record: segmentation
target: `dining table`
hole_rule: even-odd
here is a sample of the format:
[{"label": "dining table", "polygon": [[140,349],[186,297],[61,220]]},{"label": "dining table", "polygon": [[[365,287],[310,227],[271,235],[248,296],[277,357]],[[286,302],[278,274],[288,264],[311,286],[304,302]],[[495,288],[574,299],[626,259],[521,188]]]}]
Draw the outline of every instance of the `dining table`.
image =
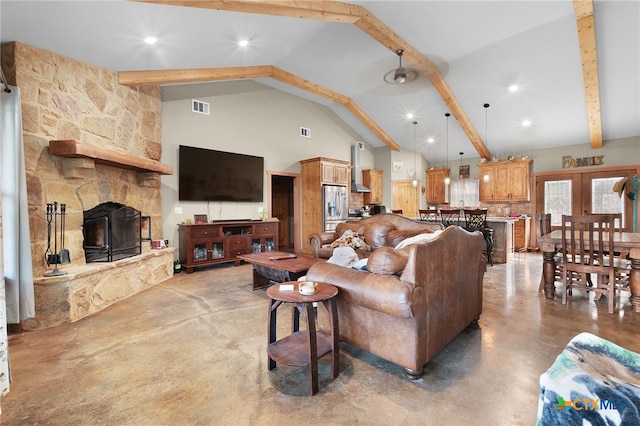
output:
[{"label": "dining table", "polygon": [[[630,282],[630,301],[634,312],[640,313],[640,233],[616,231],[603,236],[604,241],[608,241],[609,236],[613,235],[614,248],[615,252],[628,253],[631,261]],[[543,254],[543,265],[544,293],[546,298],[553,299],[555,295],[554,274],[554,256],[558,249],[562,247],[562,230],[555,230],[547,234],[538,237],[538,242]],[[598,250],[598,247],[594,247],[593,250]]]}]

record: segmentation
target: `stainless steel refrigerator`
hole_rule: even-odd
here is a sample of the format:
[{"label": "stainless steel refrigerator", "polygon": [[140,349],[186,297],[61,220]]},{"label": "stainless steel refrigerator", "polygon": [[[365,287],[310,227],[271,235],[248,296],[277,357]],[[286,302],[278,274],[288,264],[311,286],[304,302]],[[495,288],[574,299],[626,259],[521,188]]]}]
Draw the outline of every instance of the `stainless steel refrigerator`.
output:
[{"label": "stainless steel refrigerator", "polygon": [[346,186],[323,185],[323,232],[333,232],[339,223],[344,222],[348,219],[349,192]]}]

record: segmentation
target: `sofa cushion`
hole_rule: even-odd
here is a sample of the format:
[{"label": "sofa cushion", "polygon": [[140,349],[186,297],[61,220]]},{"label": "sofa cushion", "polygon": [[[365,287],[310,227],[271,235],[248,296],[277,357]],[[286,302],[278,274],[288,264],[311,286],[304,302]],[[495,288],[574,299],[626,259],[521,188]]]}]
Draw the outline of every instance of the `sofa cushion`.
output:
[{"label": "sofa cushion", "polygon": [[388,234],[388,245],[392,247],[396,247],[400,242],[408,238],[413,237],[419,234],[432,232],[434,232],[430,230],[418,229],[392,229]]},{"label": "sofa cushion", "polygon": [[373,224],[370,226],[366,226],[363,233],[360,235],[363,235],[366,242],[371,246],[371,250],[375,250],[381,247],[388,246],[388,233],[396,228],[391,224],[382,223],[380,224]]},{"label": "sofa cushion", "polygon": [[409,250],[397,250],[391,247],[382,247],[375,250],[369,257],[367,264],[367,270],[373,273],[385,275],[390,275],[394,274],[398,275],[402,273],[408,261],[409,255]]}]

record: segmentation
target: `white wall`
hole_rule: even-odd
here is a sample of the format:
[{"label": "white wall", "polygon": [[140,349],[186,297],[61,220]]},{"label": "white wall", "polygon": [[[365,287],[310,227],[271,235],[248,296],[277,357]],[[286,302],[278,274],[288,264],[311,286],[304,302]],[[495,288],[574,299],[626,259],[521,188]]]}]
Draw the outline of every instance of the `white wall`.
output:
[{"label": "white wall", "polygon": [[[319,156],[350,161],[352,144],[364,140],[327,108],[307,100],[268,87],[253,81],[226,82],[162,87],[162,141],[163,149],[161,162],[174,166],[174,175],[162,176],[162,213],[164,238],[170,240],[170,244],[177,245],[178,237],[176,224],[196,214],[208,214],[209,220],[232,219],[258,219],[258,207],[267,207],[267,179],[265,178],[265,203],[205,202],[183,202],[178,200],[178,145],[185,145],[265,157],[265,177],[267,171],[300,173],[300,160]],[[210,102],[211,116],[191,112],[191,99]],[[366,150],[361,152],[360,164],[363,169],[374,167],[374,159],[370,145],[365,143]],[[311,139],[299,136],[300,127],[311,128]],[[182,208],[182,214],[175,213],[176,208]]]}]

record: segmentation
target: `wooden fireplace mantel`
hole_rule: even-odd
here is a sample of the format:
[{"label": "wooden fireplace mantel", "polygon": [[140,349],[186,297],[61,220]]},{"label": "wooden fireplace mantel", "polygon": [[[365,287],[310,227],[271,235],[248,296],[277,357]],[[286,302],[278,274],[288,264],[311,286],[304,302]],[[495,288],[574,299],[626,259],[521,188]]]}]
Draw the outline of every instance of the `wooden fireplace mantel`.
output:
[{"label": "wooden fireplace mantel", "polygon": [[86,144],[80,143],[74,140],[53,140],[49,142],[49,154],[69,158],[88,158],[92,159],[97,163],[144,172],[154,172],[165,175],[169,175],[173,174],[173,167],[151,159],[133,156],[102,148]]}]

